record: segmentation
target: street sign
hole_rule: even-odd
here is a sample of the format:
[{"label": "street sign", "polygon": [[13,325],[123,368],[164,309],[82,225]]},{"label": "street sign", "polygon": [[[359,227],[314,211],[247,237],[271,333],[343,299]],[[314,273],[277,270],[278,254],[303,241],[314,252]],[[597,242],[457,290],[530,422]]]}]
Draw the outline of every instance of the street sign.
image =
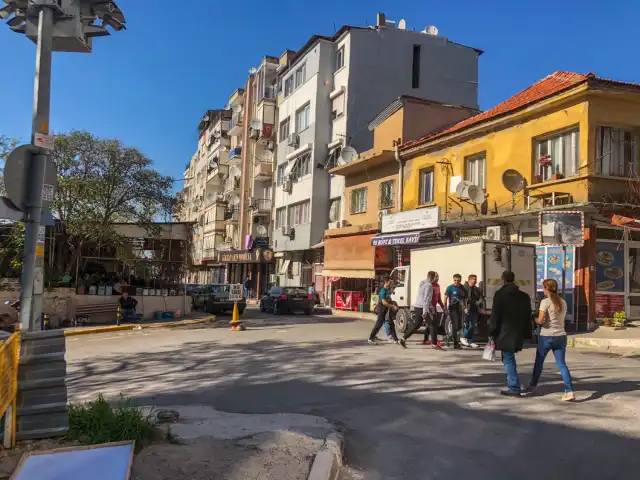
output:
[{"label": "street sign", "polygon": [[242,300],[243,296],[243,288],[241,284],[231,284],[230,287],[229,296],[229,300],[233,301],[237,301]]},{"label": "street sign", "polygon": [[[27,180],[29,173],[32,157],[40,153],[37,147],[28,144],[19,146],[12,151],[8,156],[5,163],[4,176],[6,196],[16,207],[22,211],[26,211],[27,191]],[[47,155],[46,159],[42,206],[45,208],[49,207],[53,200],[57,186],[57,169],[51,157]],[[46,198],[43,196],[46,192]]]},{"label": "street sign", "polygon": [[53,151],[55,144],[55,138],[53,135],[49,135],[41,133],[36,133],[34,136],[34,144],[38,147],[45,149],[49,151]]}]

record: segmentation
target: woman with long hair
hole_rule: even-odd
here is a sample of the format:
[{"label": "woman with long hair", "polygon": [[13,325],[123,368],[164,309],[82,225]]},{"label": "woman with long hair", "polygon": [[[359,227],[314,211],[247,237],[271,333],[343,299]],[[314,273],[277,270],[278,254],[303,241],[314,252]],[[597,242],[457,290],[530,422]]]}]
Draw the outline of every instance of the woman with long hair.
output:
[{"label": "woman with long hair", "polygon": [[541,326],[534,368],[528,392],[533,392],[537,385],[542,372],[545,359],[549,351],[553,352],[557,366],[560,371],[564,384],[564,395],[560,398],[564,401],[575,401],[571,376],[565,360],[567,343],[567,335],[565,329],[565,319],[567,311],[567,304],[558,294],[558,285],[555,279],[547,279],[542,282],[546,297],[540,304],[538,317],[535,322]]}]

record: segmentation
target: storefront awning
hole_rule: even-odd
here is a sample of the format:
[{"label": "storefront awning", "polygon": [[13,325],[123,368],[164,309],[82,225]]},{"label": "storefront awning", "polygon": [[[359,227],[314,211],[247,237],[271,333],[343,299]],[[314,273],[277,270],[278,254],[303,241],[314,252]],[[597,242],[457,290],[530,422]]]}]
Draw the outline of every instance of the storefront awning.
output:
[{"label": "storefront awning", "polygon": [[374,270],[349,270],[327,269],[323,269],[322,274],[325,277],[355,278],[368,279],[374,279],[376,275]]}]

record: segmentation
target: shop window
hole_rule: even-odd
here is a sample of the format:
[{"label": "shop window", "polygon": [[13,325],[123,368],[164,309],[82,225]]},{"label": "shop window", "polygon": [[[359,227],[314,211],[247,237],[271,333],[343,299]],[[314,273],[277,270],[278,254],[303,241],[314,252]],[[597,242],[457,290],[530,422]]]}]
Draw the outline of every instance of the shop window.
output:
[{"label": "shop window", "polygon": [[602,175],[611,176],[627,177],[638,174],[637,137],[632,131],[621,129],[601,126],[596,128],[596,163],[597,173]]},{"label": "shop window", "polygon": [[541,182],[561,178],[575,176],[579,174],[579,130],[578,128],[548,136],[535,141],[535,168],[537,180]]},{"label": "shop window", "polygon": [[624,232],[622,229],[606,228],[596,228],[596,239],[601,240],[613,240],[620,241],[624,240]]}]

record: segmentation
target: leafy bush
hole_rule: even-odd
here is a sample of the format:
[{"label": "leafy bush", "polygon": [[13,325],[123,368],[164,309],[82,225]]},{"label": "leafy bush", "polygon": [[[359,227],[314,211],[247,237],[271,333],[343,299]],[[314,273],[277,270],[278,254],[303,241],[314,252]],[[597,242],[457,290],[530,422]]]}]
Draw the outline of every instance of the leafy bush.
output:
[{"label": "leafy bush", "polygon": [[133,405],[131,400],[121,395],[118,401],[112,405],[100,394],[97,400],[78,405],[69,404],[69,429],[68,438],[87,444],[96,444],[132,440],[136,441],[136,448],[140,448],[158,435],[151,417],[152,413],[145,415],[142,409]]}]

